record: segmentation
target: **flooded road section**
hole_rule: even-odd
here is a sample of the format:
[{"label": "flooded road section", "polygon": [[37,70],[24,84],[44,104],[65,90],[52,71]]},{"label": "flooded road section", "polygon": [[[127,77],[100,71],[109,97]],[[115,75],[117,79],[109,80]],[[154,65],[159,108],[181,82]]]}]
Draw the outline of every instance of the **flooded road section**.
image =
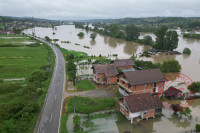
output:
[{"label": "flooded road section", "polygon": [[[118,58],[130,58],[133,54],[135,55],[139,55],[142,51],[147,50],[151,48],[150,46],[141,45],[137,43],[127,41],[110,37],[98,34],[95,40],[96,41],[92,41],[90,37],[91,32],[90,31],[86,32],[85,30],[81,29],[76,29],[74,25],[63,25],[61,26],[57,26],[57,30],[52,31],[52,28],[45,28],[37,27],[35,28],[35,32],[36,36],[43,37],[48,36],[53,39],[59,39],[58,44],[62,47],[71,50],[86,52],[89,55],[94,55],[99,56],[100,54],[104,56],[106,56],[116,54],[118,55]],[[181,37],[181,31],[177,31],[180,36],[179,37],[179,44],[177,50],[181,52],[182,52],[185,47],[186,47],[190,48],[192,52],[191,55],[167,55],[163,54],[159,55],[154,55],[151,57],[143,57],[139,59],[147,60],[150,60],[154,62],[158,62],[162,63],[164,61],[175,59],[179,61],[182,67],[182,73],[187,75],[194,81],[199,81],[200,79],[200,40],[192,39],[185,39]],[[84,32],[85,34],[84,38],[80,38],[76,35],[80,32]],[[141,38],[146,35],[151,35],[155,41],[155,35],[151,34],[150,34],[141,33],[140,39]],[[25,33],[32,33],[32,29],[27,29],[29,30],[25,30]],[[72,43],[61,43],[61,41],[68,41]],[[90,48],[83,47],[86,46]],[[54,36],[53,32],[55,32]]]}]

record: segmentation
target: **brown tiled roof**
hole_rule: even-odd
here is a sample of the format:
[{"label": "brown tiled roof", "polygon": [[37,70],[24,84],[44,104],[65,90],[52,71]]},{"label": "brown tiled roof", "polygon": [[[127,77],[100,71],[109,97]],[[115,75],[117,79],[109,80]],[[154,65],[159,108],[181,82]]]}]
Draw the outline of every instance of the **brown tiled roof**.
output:
[{"label": "brown tiled roof", "polygon": [[113,64],[117,67],[123,66],[132,65],[133,67],[134,63],[131,59],[124,59],[120,60],[115,60],[114,59]]},{"label": "brown tiled roof", "polygon": [[158,69],[149,69],[145,70],[140,70],[134,71],[124,72],[124,74],[126,78],[130,85],[136,85],[150,83],[159,82],[164,81],[165,77],[163,73]]},{"label": "brown tiled roof", "polygon": [[94,68],[95,72],[98,73],[103,73],[107,76],[105,77],[115,76],[119,73],[118,72],[116,68],[113,64],[107,64],[105,65],[95,65]]},{"label": "brown tiled roof", "polygon": [[148,93],[145,93],[141,94],[137,94],[128,96],[124,96],[124,99],[126,103],[127,104],[130,111],[131,112],[133,113],[138,112],[149,110],[151,109],[162,108],[163,106],[158,96],[156,95],[152,96],[152,94]]}]

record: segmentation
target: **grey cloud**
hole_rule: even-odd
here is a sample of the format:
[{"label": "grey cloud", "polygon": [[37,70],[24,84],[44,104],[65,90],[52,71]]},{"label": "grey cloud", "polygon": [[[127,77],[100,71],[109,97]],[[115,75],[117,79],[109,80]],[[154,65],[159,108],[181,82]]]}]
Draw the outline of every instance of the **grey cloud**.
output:
[{"label": "grey cloud", "polygon": [[76,19],[82,19],[105,18],[114,18],[135,17],[141,17],[164,16],[172,16],[191,17],[195,17],[200,16],[200,7],[199,9],[200,1],[198,0],[0,0],[0,16],[17,16],[22,17],[24,16],[54,19],[63,19],[67,20]]}]

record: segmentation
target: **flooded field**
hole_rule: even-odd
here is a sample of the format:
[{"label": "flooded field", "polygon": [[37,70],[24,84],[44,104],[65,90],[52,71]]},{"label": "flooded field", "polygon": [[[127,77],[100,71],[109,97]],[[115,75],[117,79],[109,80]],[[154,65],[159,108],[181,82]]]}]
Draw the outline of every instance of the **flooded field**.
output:
[{"label": "flooded field", "polygon": [[[92,41],[90,37],[89,38],[91,32],[87,32],[84,30],[75,28],[74,25],[65,25],[61,26],[57,26],[57,30],[52,31],[52,28],[43,28],[37,27],[35,28],[35,32],[36,36],[43,37],[48,36],[53,39],[59,39],[58,44],[62,47],[71,50],[73,50],[85,52],[90,55],[94,55],[99,56],[100,54],[104,56],[106,56],[116,54],[118,55],[118,58],[130,58],[133,54],[135,55],[139,55],[142,51],[152,48],[149,46],[141,45],[137,43],[127,41],[110,37],[98,34],[95,40],[96,41]],[[161,62],[168,60],[175,59],[179,61],[182,67],[182,73],[183,73],[189,76],[193,81],[197,81],[200,80],[200,70],[199,72],[200,66],[200,40],[192,39],[185,39],[181,37],[181,33],[182,32],[178,31],[179,37],[179,45],[177,49],[175,49],[181,52],[182,52],[185,47],[187,47],[191,49],[192,53],[191,55],[167,55],[163,54],[159,55],[154,55],[151,57],[144,57],[140,59],[146,60],[150,60],[154,62]],[[80,38],[76,35],[80,32],[84,32],[85,34],[84,38]],[[32,33],[32,29],[29,29],[24,32],[30,34]],[[61,43],[61,41],[68,41],[72,43]],[[141,38],[145,35],[148,35],[143,32],[140,37]],[[155,36],[152,34],[148,34],[149,35],[151,35],[155,40]],[[53,32],[55,32],[54,36]],[[84,48],[85,45],[86,47]]]}]

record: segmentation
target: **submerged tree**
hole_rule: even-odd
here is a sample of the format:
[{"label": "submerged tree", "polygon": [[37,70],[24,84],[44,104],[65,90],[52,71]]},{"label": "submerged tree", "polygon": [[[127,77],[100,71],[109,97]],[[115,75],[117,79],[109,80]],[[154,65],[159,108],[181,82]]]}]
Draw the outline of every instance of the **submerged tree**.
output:
[{"label": "submerged tree", "polygon": [[130,41],[133,40],[137,40],[140,35],[139,30],[134,24],[129,24],[131,25],[127,25],[125,29],[126,35],[126,40]]},{"label": "submerged tree", "polygon": [[175,31],[168,31],[168,27],[164,26],[162,26],[155,32],[156,38],[157,36],[156,41],[154,47],[158,49],[164,50],[168,50],[172,51],[178,47],[178,41],[179,41],[177,32]]},{"label": "submerged tree", "polygon": [[95,40],[95,39],[97,35],[95,33],[91,33],[90,36],[91,39],[94,40]]}]

